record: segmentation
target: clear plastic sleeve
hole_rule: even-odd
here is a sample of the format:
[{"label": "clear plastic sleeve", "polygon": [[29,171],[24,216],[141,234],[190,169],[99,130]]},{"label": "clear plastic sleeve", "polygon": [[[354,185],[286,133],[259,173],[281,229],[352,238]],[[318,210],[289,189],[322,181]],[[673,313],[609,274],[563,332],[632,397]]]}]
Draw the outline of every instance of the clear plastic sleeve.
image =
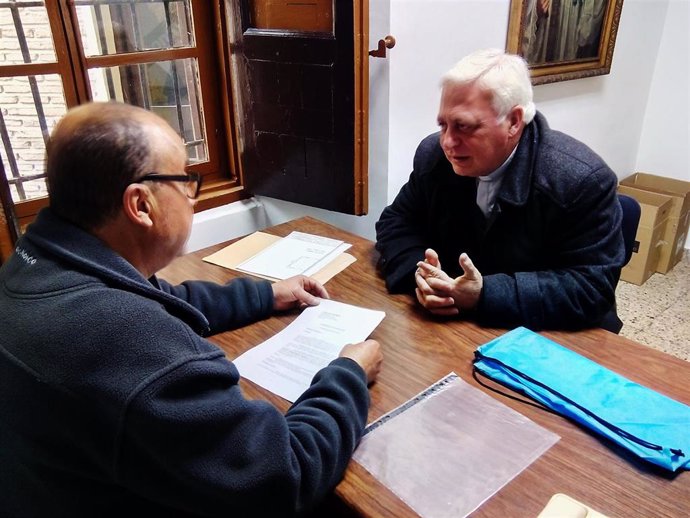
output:
[{"label": "clear plastic sleeve", "polygon": [[451,373],[433,386],[370,425],[353,458],[420,515],[425,518],[462,517],[472,512],[559,440],[559,436],[545,429],[479,390],[462,381],[457,375]]}]

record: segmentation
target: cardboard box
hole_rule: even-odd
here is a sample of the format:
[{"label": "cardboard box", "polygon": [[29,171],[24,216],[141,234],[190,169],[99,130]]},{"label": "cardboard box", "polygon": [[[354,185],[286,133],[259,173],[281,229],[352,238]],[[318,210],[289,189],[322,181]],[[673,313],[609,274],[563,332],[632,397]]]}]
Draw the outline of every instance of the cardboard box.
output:
[{"label": "cardboard box", "polygon": [[636,241],[631,259],[621,272],[621,280],[639,285],[643,284],[656,270],[664,243],[663,236],[669,221],[669,216],[672,206],[673,197],[619,185],[618,192],[631,196],[639,202],[641,209],[641,213],[636,236]]},{"label": "cardboard box", "polygon": [[620,181],[620,185],[673,197],[672,198],[672,205],[669,217],[669,222],[662,237],[664,244],[661,250],[657,270],[662,273],[666,273],[674,267],[683,257],[685,243],[687,239],[690,222],[690,182],[668,178],[651,174],[638,172]]}]

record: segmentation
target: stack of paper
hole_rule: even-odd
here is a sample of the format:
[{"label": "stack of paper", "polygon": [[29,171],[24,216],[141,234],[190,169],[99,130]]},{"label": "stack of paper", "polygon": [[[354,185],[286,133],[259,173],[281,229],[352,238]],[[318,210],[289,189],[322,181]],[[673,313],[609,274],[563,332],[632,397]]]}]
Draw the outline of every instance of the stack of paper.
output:
[{"label": "stack of paper", "polygon": [[298,232],[293,232],[285,238],[259,232],[256,232],[203,259],[208,262],[274,281],[286,279],[295,275],[303,274],[313,277],[323,283],[355,261],[354,257],[344,252],[352,245],[339,240]]},{"label": "stack of paper", "polygon": [[333,260],[337,256],[352,246],[339,240],[298,232],[293,232],[286,237],[278,241],[237,266],[238,270],[257,275],[279,279],[285,279],[300,274],[311,275]]}]

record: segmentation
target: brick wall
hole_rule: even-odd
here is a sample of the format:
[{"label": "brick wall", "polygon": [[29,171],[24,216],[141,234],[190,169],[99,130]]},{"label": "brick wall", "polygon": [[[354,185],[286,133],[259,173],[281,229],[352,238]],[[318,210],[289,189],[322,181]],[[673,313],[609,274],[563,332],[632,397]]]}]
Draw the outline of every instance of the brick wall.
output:
[{"label": "brick wall", "polygon": [[[0,78],[0,108],[12,147],[12,153],[18,167],[19,174],[23,176],[43,174],[44,166],[45,144],[28,78],[24,77]],[[44,6],[18,9],[29,51],[30,63],[55,62],[52,39]],[[46,121],[49,133],[66,110],[61,78],[57,75],[36,76],[36,84]],[[25,63],[10,10],[0,8],[0,62],[4,65]],[[41,179],[23,183],[27,199],[46,195],[45,181]],[[1,146],[0,151],[8,178],[12,174],[5,147]],[[21,199],[14,185],[11,190],[14,201]]]}]

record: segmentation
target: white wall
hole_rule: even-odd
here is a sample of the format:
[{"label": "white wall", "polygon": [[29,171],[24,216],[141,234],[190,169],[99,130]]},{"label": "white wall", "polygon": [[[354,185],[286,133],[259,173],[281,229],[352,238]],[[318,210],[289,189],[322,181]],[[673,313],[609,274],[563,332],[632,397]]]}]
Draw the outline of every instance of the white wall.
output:
[{"label": "white wall", "polygon": [[[635,167],[635,171],[642,171],[683,180],[690,181],[690,27],[690,0],[670,0],[652,78],[651,87],[643,121]],[[690,248],[690,233],[685,244],[685,248]]]},{"label": "white wall", "polygon": [[636,163],[636,171],[643,171],[684,180],[690,182],[690,34],[690,0],[670,0],[653,77],[642,129]]},{"label": "white wall", "polygon": [[192,232],[185,248],[185,252],[190,252],[245,235],[269,226],[265,210],[262,204],[256,198],[252,198],[201,212],[194,215]]},{"label": "white wall", "polygon": [[[410,173],[415,147],[423,137],[437,129],[435,121],[440,93],[438,78],[464,55],[482,47],[505,48],[510,0],[468,1],[392,0],[391,24],[399,39],[407,44],[408,52],[394,54],[391,65],[391,115],[389,199],[395,195]],[[607,75],[536,86],[534,91],[537,108],[546,116],[551,126],[585,142],[603,157],[621,179],[635,170],[638,145],[657,54],[665,21],[668,0],[625,0],[615,47],[611,73]],[[439,5],[433,12],[444,12],[443,17],[429,15],[428,3]],[[423,22],[435,28],[418,36],[418,28]],[[411,112],[404,108],[413,104]]]},{"label": "white wall", "polygon": [[[688,142],[688,0],[624,0],[610,75],[536,86],[535,101],[553,128],[566,132],[588,144],[606,160],[620,178],[642,169],[687,179],[690,146]],[[416,146],[423,137],[436,130],[436,115],[440,93],[438,85],[440,76],[465,54],[482,47],[505,47],[510,0],[370,0],[370,48],[375,48],[378,39],[393,34],[398,42],[386,60],[370,58],[369,188],[369,215],[364,217],[348,216],[267,198],[258,198],[264,209],[266,226],[304,215],[311,215],[370,239],[374,239],[374,224],[383,208],[391,201],[409,175]],[[229,237],[210,235],[208,239],[225,240]]]},{"label": "white wall", "polygon": [[660,43],[667,17],[668,0],[624,0],[619,29],[614,51],[611,73],[603,76],[535,87],[535,99],[538,107],[547,117],[552,127],[564,131],[584,142],[601,155],[621,179],[636,171],[637,156],[652,82],[654,77]]},{"label": "white wall", "polygon": [[389,181],[389,202],[393,199],[410,174],[415,150],[420,141],[427,135],[438,130],[436,119],[440,97],[439,81],[441,76],[463,56],[479,48],[494,47],[505,48],[508,19],[509,0],[463,0],[457,1],[391,0],[391,30],[399,42],[391,58],[390,110]]}]

